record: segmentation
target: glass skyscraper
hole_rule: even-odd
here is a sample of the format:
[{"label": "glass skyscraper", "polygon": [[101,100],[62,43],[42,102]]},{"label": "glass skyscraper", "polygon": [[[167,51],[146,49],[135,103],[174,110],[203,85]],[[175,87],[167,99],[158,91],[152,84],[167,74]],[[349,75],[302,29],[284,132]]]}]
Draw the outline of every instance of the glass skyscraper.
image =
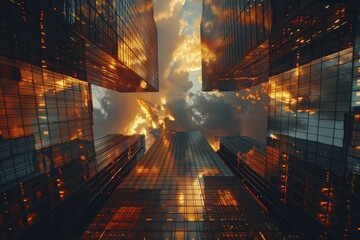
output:
[{"label": "glass skyscraper", "polygon": [[[96,157],[92,156],[92,161],[84,161],[85,151],[93,146],[93,142],[76,139],[65,143],[53,145],[32,152],[30,157],[21,152],[21,144],[17,145],[19,149],[17,157],[26,159],[29,163],[17,161],[15,167],[29,170],[28,174],[16,173],[17,178],[2,185],[1,223],[1,239],[8,239],[16,238],[20,236],[25,239],[41,239],[71,237],[75,237],[80,234],[82,229],[107,198],[143,155],[145,150],[144,136],[140,135],[129,136],[117,135],[108,135],[95,141]],[[66,159],[66,163],[57,166],[58,155],[60,151],[62,159]],[[35,140],[29,138],[20,138],[12,141],[23,142]],[[0,158],[4,164],[4,159]]]},{"label": "glass skyscraper", "polygon": [[269,71],[269,35],[272,29],[272,1],[266,0],[260,0],[252,1],[241,0],[237,1],[233,0],[228,1],[208,0],[203,0],[203,13],[201,23],[202,63],[202,85],[204,91],[211,91],[215,90],[226,91],[234,91],[250,87],[268,81]]},{"label": "glass skyscraper", "polygon": [[[203,32],[205,46],[210,46],[203,56],[203,90],[215,89],[236,91],[240,89],[237,84],[232,84],[234,74],[229,66],[246,66],[247,59],[257,59],[250,55],[265,43],[267,56],[260,57],[268,62],[257,73],[260,77],[265,69],[269,85],[268,136],[266,150],[266,165],[265,181],[280,194],[278,200],[292,215],[295,222],[297,218],[305,218],[313,227],[307,232],[312,233],[309,238],[332,239],[358,239],[360,235],[360,215],[359,170],[360,162],[358,133],[359,111],[359,43],[360,26],[358,1],[307,1],[289,0],[287,1],[226,1],[226,4],[220,1],[204,1]],[[250,29],[251,41],[259,39],[259,27],[251,21],[251,13],[256,12],[256,16],[264,16],[270,7],[269,32],[262,42],[256,44],[248,50],[249,56],[233,60],[226,52],[235,53],[239,50],[232,44],[232,36],[239,28]],[[233,15],[232,11],[217,11],[229,5],[237,6],[244,7],[249,20],[245,17],[242,21],[236,22],[227,18]],[[206,23],[229,32],[227,36],[214,34],[211,41],[206,34]],[[245,49],[250,45],[242,38],[235,43]],[[218,73],[207,73],[216,70],[228,74],[228,78],[218,77]],[[254,60],[250,69],[257,66],[258,61]],[[219,50],[220,54],[210,55]],[[233,64],[225,64],[225,59]],[[209,62],[216,65],[206,65]],[[244,143],[239,143],[244,148]]]},{"label": "glass skyscraper", "polygon": [[265,179],[266,169],[266,145],[256,141],[248,137],[243,136],[241,137],[236,136],[230,137],[221,136],[217,137],[220,144],[219,153],[230,158],[234,165],[238,166],[245,165],[251,168],[258,175]]},{"label": "glass skyscraper", "polygon": [[[270,94],[268,132],[268,154],[269,182],[282,193],[281,201],[290,208],[300,208],[319,225],[317,235],[324,239],[356,239],[360,237],[359,224],[359,191],[358,173],[359,155],[355,152],[349,153],[349,148],[356,147],[356,132],[353,128],[355,121],[356,98],[357,74],[353,69],[356,64],[358,33],[358,1],[353,1],[332,3],[313,1],[310,5],[304,6],[288,3],[283,5],[279,4],[274,7],[274,16],[285,13],[290,15],[297,12],[295,17],[284,25],[282,33],[271,37],[270,60]],[[352,137],[355,141],[351,142]]]},{"label": "glass skyscraper", "polygon": [[[91,84],[122,92],[158,91],[157,46],[157,31],[153,16],[153,4],[151,0],[102,1],[68,0],[46,0],[34,1],[0,0],[0,71],[0,212],[0,239],[11,239],[17,237],[29,228],[33,229],[60,202],[73,196],[80,187],[94,177],[92,168],[98,166],[94,144],[93,129]],[[69,184],[69,188],[61,189],[62,184]],[[110,162],[104,160],[102,167],[106,167]]]},{"label": "glass skyscraper", "polygon": [[284,239],[285,235],[289,239],[299,239],[296,234],[285,234],[279,230],[274,222],[267,213],[267,209],[258,203],[247,188],[217,156],[200,132],[194,131],[192,132],[166,132],[154,143],[139,163],[119,186],[100,211],[84,233],[83,239],[207,239]]},{"label": "glass skyscraper", "polygon": [[[311,239],[315,237],[311,235],[312,233],[313,223],[309,223],[306,219],[284,207],[280,200],[280,192],[267,181],[269,178],[269,173],[267,165],[267,150],[266,145],[246,136],[232,136],[230,137],[224,136],[217,137],[219,145],[218,155],[243,182],[246,186],[256,197],[258,201],[266,207],[271,215],[275,217],[279,224],[283,227],[293,229],[304,239]],[[295,214],[296,218],[293,217]]]},{"label": "glass skyscraper", "polygon": [[58,73],[110,89],[123,92],[144,91],[158,91],[157,46],[157,31],[153,16],[152,0],[100,1],[71,0],[53,1],[42,0],[36,2],[1,0],[1,9],[6,9],[0,18],[1,30],[0,54],[13,60],[20,60],[43,69]]}]

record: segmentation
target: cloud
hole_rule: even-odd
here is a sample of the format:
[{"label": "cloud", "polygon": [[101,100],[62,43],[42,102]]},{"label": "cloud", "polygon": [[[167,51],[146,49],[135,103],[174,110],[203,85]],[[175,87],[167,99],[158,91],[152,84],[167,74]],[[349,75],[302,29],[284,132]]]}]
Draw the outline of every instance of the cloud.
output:
[{"label": "cloud", "polygon": [[[188,99],[184,98],[175,98],[167,104],[167,108],[177,121],[167,122],[167,128],[174,130],[200,130],[211,144],[214,142],[214,136],[228,136],[249,135],[262,142],[265,143],[266,139],[265,135],[267,126],[266,117],[266,108],[267,102],[266,91],[261,91],[265,86],[259,86],[251,91],[259,92],[260,98],[256,100],[251,98],[247,99],[240,98],[234,93],[227,93],[213,94],[203,93],[189,94]],[[246,96],[250,94],[244,91],[240,93]],[[242,106],[239,110],[238,106]]]},{"label": "cloud", "polygon": [[201,48],[199,47],[200,41],[199,35],[198,34],[194,34],[192,35],[188,35],[182,39],[182,40],[178,46],[173,53],[171,62],[172,64],[176,62],[181,62],[181,66],[180,64],[176,69],[177,72],[184,71],[182,72],[196,71],[201,69]]},{"label": "cloud", "polygon": [[[133,96],[126,94],[120,94],[120,93],[98,87],[93,86],[92,89],[93,94],[93,98],[96,98],[100,105],[94,108],[93,112],[94,122],[94,134],[96,139],[110,133],[120,133],[123,131],[119,131],[119,126],[124,127],[128,124],[129,119],[133,119],[136,115],[139,109],[138,107],[133,108],[133,104],[128,104],[133,102]],[[101,94],[97,93],[100,91]]]},{"label": "cloud", "polygon": [[186,92],[192,88],[193,84],[189,79],[189,73],[185,71],[177,71],[178,66],[181,65],[181,62],[177,62],[170,68],[170,72],[168,76],[168,83],[172,85],[171,87],[172,93],[172,94],[177,93],[186,94]]},{"label": "cloud", "polygon": [[[93,90],[94,100],[94,126],[95,138],[106,134],[113,133],[133,134],[137,133],[146,134],[146,143],[148,148],[164,129],[179,130],[201,130],[210,143],[214,143],[214,136],[221,135],[240,135],[245,133],[249,135],[253,134],[257,139],[264,142],[265,136],[261,136],[263,121],[266,125],[266,113],[264,96],[265,92],[261,88],[247,91],[222,93],[217,92],[211,93],[202,93],[199,88],[201,81],[201,46],[199,29],[201,16],[201,1],[190,1],[174,0],[170,1],[156,1],[155,8],[155,17],[157,21],[158,34],[159,66],[160,89],[158,93],[119,93],[103,89]],[[256,119],[256,127],[251,119],[259,115],[265,117]]]},{"label": "cloud", "polygon": [[165,0],[167,1],[161,0],[157,0],[155,3],[155,15],[154,17],[157,22],[171,18],[177,13],[181,11],[186,1],[184,0]]},{"label": "cloud", "polygon": [[189,24],[187,20],[183,18],[181,20],[180,18],[179,24],[180,22],[180,26],[179,35],[182,35],[184,31],[190,30],[189,29]]}]

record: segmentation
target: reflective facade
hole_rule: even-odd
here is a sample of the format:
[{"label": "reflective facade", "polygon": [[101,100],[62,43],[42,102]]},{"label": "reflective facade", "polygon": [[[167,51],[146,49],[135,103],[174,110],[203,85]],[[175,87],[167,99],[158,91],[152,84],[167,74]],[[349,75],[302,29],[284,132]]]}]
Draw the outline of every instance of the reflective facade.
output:
[{"label": "reflective facade", "polygon": [[284,239],[284,234],[279,230],[263,208],[259,205],[254,196],[217,156],[200,132],[167,132],[162,135],[152,146],[136,167],[132,170],[126,179],[122,182],[84,233],[83,239],[213,239]]},{"label": "reflective facade", "polygon": [[267,166],[267,156],[266,145],[245,136],[232,136],[230,137],[222,136],[217,138],[220,146],[218,152],[219,157],[223,160],[232,171],[236,175],[240,178],[245,185],[256,197],[256,201],[257,201],[268,209],[270,215],[276,219],[278,224],[287,230],[288,236],[296,236],[302,239],[312,239],[315,237],[308,234],[312,232],[312,222],[310,222],[300,214],[285,208],[279,200],[281,194],[267,181],[269,178],[269,169]]},{"label": "reflective facade", "polygon": [[[314,222],[313,237],[324,239],[356,239],[360,237],[359,224],[359,197],[356,165],[359,163],[359,154],[347,152],[356,145],[356,116],[356,99],[357,73],[353,69],[356,64],[356,47],[358,39],[353,36],[360,34],[356,31],[358,10],[358,2],[336,3],[314,2],[305,7],[294,3],[292,7],[299,8],[297,15],[283,27],[283,32],[272,35],[270,53],[270,93],[267,152],[268,181],[281,193],[280,200],[286,208],[299,213],[304,212]],[[287,4],[275,6],[273,12],[286,12],[292,15],[294,10],[289,10]]]},{"label": "reflective facade", "polygon": [[[17,158],[23,157],[22,162],[15,158],[17,168],[26,165],[27,175],[22,172],[16,174],[18,182],[11,181],[1,185],[1,239],[11,239],[19,237],[26,239],[46,239],[60,237],[64,235],[74,237],[88,220],[107,198],[107,194],[98,194],[102,192],[111,193],[142,156],[145,150],[144,136],[137,136],[109,135],[96,141],[95,145],[97,157],[91,156],[91,161],[85,161],[84,156],[89,156],[89,149],[93,149],[93,141],[75,139],[65,143],[53,145],[27,153],[21,152],[22,142],[34,142],[32,138],[26,137],[9,140],[1,140],[1,145],[16,142],[18,150]],[[59,166],[57,162],[59,151],[66,162]],[[6,162],[2,159],[2,163]]]},{"label": "reflective facade", "polygon": [[63,15],[78,32],[88,40],[86,43],[86,65],[88,82],[110,89],[123,92],[146,91],[158,91],[159,87],[158,78],[157,35],[157,30],[153,15],[153,5],[152,0],[139,0],[111,1],[99,0],[87,1],[84,0],[80,1],[67,1],[65,8],[65,15]]},{"label": "reflective facade", "polygon": [[359,133],[360,127],[360,108],[359,96],[360,82],[359,80],[360,74],[360,15],[359,12],[357,16],[356,35],[356,40],[354,46],[352,86],[351,111],[349,115],[349,121],[348,130],[345,135],[347,143],[345,146],[347,152],[346,165],[346,188],[345,192],[346,196],[346,211],[345,216],[346,226],[350,233],[350,236],[360,237],[360,231],[359,227],[360,223],[360,161],[360,137]]},{"label": "reflective facade", "polygon": [[0,54],[9,58],[23,61],[41,68],[59,73],[110,89],[123,92],[146,91],[158,91],[157,46],[157,31],[153,16],[152,0],[100,1],[71,0],[51,1],[44,0],[35,2],[2,0],[0,9],[6,9],[0,18],[1,30]]},{"label": "reflective facade", "polygon": [[[359,1],[309,1],[288,0],[286,1],[263,1],[259,7],[265,11],[266,4],[270,4],[270,31],[262,43],[267,45],[267,74],[270,87],[270,95],[268,115],[268,136],[266,149],[265,184],[276,190],[277,201],[281,202],[282,208],[292,216],[292,220],[310,223],[311,227],[306,231],[310,239],[360,239],[359,204],[359,140],[358,136],[359,108],[359,33]],[[220,22],[224,32],[230,25],[224,19],[230,19],[231,11],[215,11],[220,6],[232,5],[235,0],[225,4],[220,1],[204,1],[203,32],[206,28],[204,19],[209,19],[210,26],[217,26]],[[223,63],[203,68],[203,89],[238,90],[237,86],[230,83],[224,87],[216,87],[219,73],[213,71],[223,71],[232,76],[227,65]],[[203,62],[220,59],[227,55],[225,49],[217,46],[233,41],[230,33],[217,42],[212,40],[209,49],[204,46]],[[244,25],[254,34],[259,32],[251,29],[256,26],[246,19],[231,28],[234,33],[237,27]],[[250,4],[256,10],[255,1],[235,1],[244,6],[248,3],[249,14],[251,14]],[[245,50],[249,43],[242,40],[235,42]],[[254,61],[253,68],[257,66],[256,56],[246,55]],[[203,34],[205,43],[212,36]],[[229,44],[232,53],[237,52],[236,48]],[[241,58],[235,62],[246,66]],[[240,143],[242,151],[246,147],[246,143]],[[207,88],[213,81],[215,86]],[[206,83],[207,79],[216,79]],[[219,81],[218,86],[225,86]],[[227,57],[229,62],[232,57]],[[259,75],[263,72],[258,70]]]},{"label": "reflective facade", "polygon": [[[156,27],[153,17],[153,6],[151,0],[137,1],[94,1],[72,0],[50,1],[44,0],[36,1],[0,0],[0,8],[3,12],[0,16],[0,191],[1,195],[0,214],[0,239],[13,239],[22,234],[47,234],[61,230],[56,219],[66,219],[75,208],[69,205],[85,184],[95,177],[100,170],[108,168],[113,163],[107,158],[101,155],[97,160],[94,145],[93,130],[91,84],[123,92],[146,91],[157,91],[157,42]],[[114,137],[110,142],[121,144],[125,139]],[[73,202],[75,206],[81,206],[84,199],[80,197],[81,201]],[[107,148],[116,148],[103,140]],[[115,151],[116,156],[124,151],[120,148]],[[99,186],[106,183],[97,179]],[[136,149],[131,147],[130,155],[133,160],[132,151]],[[136,150],[134,158],[141,156]],[[47,221],[54,222],[50,227]],[[65,208],[66,216],[62,215]]]},{"label": "reflective facade", "polygon": [[[88,177],[88,167],[89,162],[94,161],[94,151],[92,141],[77,139],[44,147],[39,149],[35,149],[34,140],[33,136],[25,136],[9,140],[0,140],[0,145],[5,148],[1,149],[2,180],[6,180],[0,186],[1,198],[0,227],[0,235],[2,239],[12,239],[17,237],[40,222],[50,214],[50,211],[57,207],[65,200],[79,189],[84,183]],[[32,141],[32,145],[28,143]]]},{"label": "reflective facade", "polygon": [[19,60],[3,59],[0,65],[1,70],[0,85],[0,122],[1,160],[0,164],[1,180],[1,189],[5,189],[26,179],[51,172],[55,169],[69,163],[72,159],[81,157],[84,164],[93,161],[95,152],[92,143],[79,146],[75,152],[70,152],[65,148],[54,146],[63,146],[77,142],[89,142],[93,141],[92,124],[91,96],[88,90],[88,84],[83,81],[29,64]]},{"label": "reflective facade", "polygon": [[257,174],[263,178],[265,178],[266,170],[265,163],[266,165],[266,145],[263,144],[251,138],[244,136],[238,136],[228,137],[222,136],[218,138],[220,145],[219,153],[225,156],[225,155],[229,157],[234,164],[238,167],[245,165],[252,169]]},{"label": "reflective facade", "polygon": [[247,88],[268,81],[269,71],[269,35],[272,29],[272,1],[268,0],[256,0],[252,1],[242,0],[229,0],[225,1],[213,0],[203,0],[203,12],[201,24],[202,58],[202,83],[204,91],[220,90],[221,91],[233,91]]},{"label": "reflective facade", "polygon": [[144,154],[145,152],[145,144],[144,135],[137,135],[127,136],[119,134],[109,134],[95,141],[96,157],[96,164],[92,168],[96,169],[95,174],[100,171],[106,167],[111,163],[115,161],[117,162],[121,161],[122,164],[128,160],[135,158],[133,162],[137,163]]}]

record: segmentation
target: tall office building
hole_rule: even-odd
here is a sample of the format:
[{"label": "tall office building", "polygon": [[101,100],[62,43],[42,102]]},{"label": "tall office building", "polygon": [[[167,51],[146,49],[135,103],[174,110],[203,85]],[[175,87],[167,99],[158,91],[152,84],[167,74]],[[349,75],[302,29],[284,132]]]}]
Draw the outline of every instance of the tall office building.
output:
[{"label": "tall office building", "polygon": [[[106,239],[110,238],[123,239],[237,239],[243,238],[260,239],[282,239],[286,236],[279,230],[263,208],[261,207],[239,179],[233,175],[227,166],[221,161],[201,134],[195,132],[167,132],[161,135],[145,155],[140,162],[120,185],[84,233],[83,239]],[[296,239],[296,235],[291,236]]]},{"label": "tall office building", "polygon": [[270,62],[270,95],[267,150],[271,184],[281,192],[281,200],[289,209],[302,209],[314,222],[316,236],[326,239],[357,239],[360,235],[359,181],[355,181],[358,175],[359,154],[355,151],[349,152],[350,148],[356,148],[356,132],[351,125],[356,120],[354,113],[357,107],[357,65],[359,38],[358,1],[339,2],[313,1],[306,6],[296,5],[289,9],[290,4],[274,5],[274,17],[283,14],[295,15],[292,20],[284,24],[282,33],[271,37]]},{"label": "tall office building", "polygon": [[218,139],[220,146],[218,152],[222,158],[225,157],[229,159],[236,167],[240,167],[245,165],[252,170],[258,175],[265,179],[266,169],[266,145],[263,144],[251,138],[244,136],[233,136],[229,137],[223,136],[219,136]]},{"label": "tall office building", "polygon": [[115,161],[118,165],[120,158],[122,162],[121,165],[125,163],[124,159],[133,159],[133,163],[137,163],[144,154],[146,149],[144,135],[133,135],[129,136],[118,134],[109,134],[95,141],[96,159],[96,164],[93,168],[98,172],[107,167],[110,163]]},{"label": "tall office building", "polygon": [[215,90],[226,91],[234,91],[250,87],[268,81],[269,71],[269,35],[272,29],[272,10],[271,6],[272,2],[268,0],[254,0],[249,1],[243,0],[238,1],[234,0],[227,1],[209,0],[203,0],[203,13],[201,23],[202,63],[202,86],[204,91],[211,91]]},{"label": "tall office building", "polygon": [[[1,9],[6,9],[0,19],[0,47],[0,54],[7,63],[13,61],[15,69],[22,69],[21,61],[31,66],[37,66],[41,69],[29,71],[42,74],[42,70],[58,73],[110,89],[123,92],[146,91],[158,91],[157,44],[157,31],[153,16],[152,0],[100,1],[71,0],[51,1],[42,0],[37,2],[1,0]],[[16,74],[13,79],[22,79],[22,75]],[[56,80],[60,80],[56,75]]]},{"label": "tall office building", "polygon": [[[288,191],[292,193],[305,183],[307,179],[299,177],[307,174],[303,169],[297,169],[291,164],[285,164],[277,159],[279,158],[267,153],[269,149],[266,145],[258,142],[248,137],[241,137],[237,136],[227,137],[218,137],[220,147],[218,153],[220,157],[231,169],[235,174],[239,176],[256,195],[261,202],[269,209],[270,213],[278,216],[280,223],[296,229],[305,239],[314,239],[319,238],[319,230],[321,227],[316,221],[312,220],[298,208],[289,206],[292,204],[284,204],[284,199],[283,194],[284,186],[280,185],[274,186],[274,182],[279,179],[284,180],[288,180],[289,176],[296,175],[299,181],[295,183],[292,178],[287,186]],[[296,200],[300,202],[305,198],[315,194],[308,190],[300,196],[296,196]],[[330,153],[324,151],[325,148],[320,148],[319,156]],[[276,162],[277,164],[268,165],[270,161]],[[306,155],[303,151],[300,155],[304,158]],[[326,166],[326,161],[322,161],[322,166]],[[337,155],[333,158],[339,157],[339,150]],[[313,168],[317,168],[314,164]]]},{"label": "tall office building", "polygon": [[[152,0],[127,1],[44,0],[36,1],[0,0],[0,8],[3,12],[0,16],[0,150],[1,238],[14,238],[33,225],[60,201],[72,195],[72,191],[58,190],[60,175],[66,177],[68,183],[76,188],[91,178],[89,168],[97,165],[95,156],[93,130],[91,84],[122,92],[147,91],[158,91],[157,68],[157,40],[156,27],[153,17]],[[39,209],[44,200],[43,211],[33,209],[33,205]]]},{"label": "tall office building", "polygon": [[[16,171],[16,177],[22,179],[19,183],[14,182],[15,177],[2,185],[1,211],[0,215],[1,223],[0,235],[2,239],[10,239],[20,237],[27,239],[33,238],[40,239],[47,239],[64,235],[71,236],[80,233],[76,232],[87,223],[87,217],[94,215],[94,210],[98,209],[110,194],[144,154],[145,148],[144,136],[140,135],[129,136],[117,135],[108,135],[95,142],[97,158],[89,163],[85,159],[87,149],[92,147],[94,142],[76,139],[65,143],[53,145],[37,150],[33,147],[31,153],[20,151],[26,147],[30,149],[31,145],[17,145],[17,158],[14,158],[15,166],[23,171]],[[21,138],[12,141],[22,142],[30,141],[34,142],[33,138]],[[9,140],[0,141],[1,145],[8,144]],[[0,158],[4,167],[7,162]],[[14,169],[10,168],[4,170],[10,172]],[[60,159],[66,163],[59,163]]]},{"label": "tall office building", "polygon": [[[250,21],[244,20],[231,28],[233,32],[240,28],[255,28],[249,32],[256,35],[250,39],[258,39],[258,30],[251,20],[251,13],[256,12],[257,16],[262,16],[255,8],[268,12],[266,6],[270,6],[272,15],[269,20],[271,28],[268,38],[263,42],[267,44],[268,60],[267,71],[270,88],[267,149],[266,179],[280,194],[280,200],[285,207],[297,213],[297,217],[304,216],[313,222],[313,237],[324,239],[358,239],[360,235],[359,180],[358,124],[359,120],[358,110],[359,98],[358,94],[360,34],[359,1],[324,1],[308,0],[305,1],[228,1],[241,5],[249,16]],[[218,2],[211,3],[210,8],[205,0],[204,10],[209,9],[215,13]],[[216,65],[220,71],[224,70],[229,76],[233,73],[220,65]],[[245,50],[248,45],[246,41],[236,41]],[[231,85],[229,90],[240,89]],[[216,24],[222,23],[221,20],[215,19]],[[225,14],[219,19],[226,19]],[[237,62],[245,61],[246,57]],[[209,10],[203,15],[209,15]],[[225,24],[224,29],[230,26]]]}]

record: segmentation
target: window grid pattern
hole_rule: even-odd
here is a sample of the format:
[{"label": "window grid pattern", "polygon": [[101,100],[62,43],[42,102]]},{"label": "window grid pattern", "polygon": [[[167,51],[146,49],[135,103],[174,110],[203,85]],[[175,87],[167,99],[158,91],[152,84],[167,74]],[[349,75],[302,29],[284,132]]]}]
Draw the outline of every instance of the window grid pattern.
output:
[{"label": "window grid pattern", "polygon": [[88,1],[84,0],[48,1],[44,0],[34,3],[19,1],[2,0],[0,3],[2,8],[8,10],[0,18],[1,29],[0,48],[1,54],[12,59],[20,59],[38,66],[114,90],[123,92],[146,91],[156,91],[158,87],[157,32],[156,26],[153,16],[153,4],[151,0],[102,1],[98,0]]},{"label": "window grid pattern", "polygon": [[7,239],[14,237],[36,222],[53,207],[64,199],[82,184],[87,175],[83,170],[94,158],[95,153],[93,142],[91,100],[91,94],[88,89],[88,83],[83,81],[20,61],[15,61],[1,56],[0,63],[1,72],[0,83],[0,173],[1,209],[1,238]]},{"label": "window grid pattern", "polygon": [[219,153],[225,152],[224,153],[232,162],[233,160],[233,164],[240,168],[244,165],[248,166],[250,168],[263,178],[265,178],[266,170],[266,146],[263,144],[255,140],[248,137],[243,136],[239,137],[236,136],[232,137],[226,137],[220,136],[222,137],[218,137],[220,142],[220,146]]},{"label": "window grid pattern", "polygon": [[[351,107],[353,78],[354,52],[354,42],[352,38],[354,33],[354,19],[357,7],[356,1],[351,1],[347,3],[326,3],[314,2],[305,7],[299,9],[299,13],[295,15],[296,8],[287,8],[286,4],[297,6],[297,1],[288,1],[275,6],[274,13],[281,12],[296,16],[292,20],[282,27],[282,31],[278,34],[274,34],[270,39],[270,94],[268,128],[267,158],[268,180],[282,195],[279,200],[289,209],[299,209],[299,216],[305,212],[311,220],[321,224],[320,228],[314,230],[314,237],[348,239],[356,239],[359,233],[355,226],[358,222],[358,217],[356,213],[351,213],[344,219],[348,203],[344,200],[346,186],[349,182],[356,183],[348,163],[346,152],[350,132],[348,123],[353,115]],[[280,24],[281,20],[278,15],[275,24]],[[347,224],[353,225],[351,230],[345,226]],[[356,199],[354,193],[351,199]],[[357,205],[351,205],[355,210]]]},{"label": "window grid pattern", "polygon": [[203,47],[203,56],[202,60],[203,76],[203,90],[210,91],[214,89],[235,91],[246,88],[267,81],[268,75],[269,56],[268,51],[268,36],[272,28],[271,0],[259,0],[249,1],[245,0],[237,1],[232,0],[230,1],[205,0],[203,3],[203,12],[201,24],[201,36]]},{"label": "window grid pattern", "polygon": [[83,239],[137,239],[141,238],[156,239],[186,239],[215,238],[237,239],[241,237],[255,238],[268,237],[275,239],[283,239],[284,235],[279,231],[269,217],[240,182],[217,156],[205,139],[199,132],[166,132],[153,145],[140,162],[118,188],[84,233]]},{"label": "window grid pattern", "polygon": [[[23,143],[18,146],[13,145],[6,145],[6,149],[2,149],[2,152],[9,153],[16,147],[22,148],[27,147],[26,151],[22,151],[23,155],[32,158],[31,153],[36,150],[48,148],[54,145],[61,144],[78,139],[90,141],[93,139],[92,126],[91,95],[89,91],[87,83],[71,77],[57,73],[18,61],[12,61],[6,58],[1,58],[1,66],[2,71],[1,84],[1,94],[0,103],[1,107],[0,120],[0,135],[4,143],[13,139],[29,138],[31,135],[33,139],[33,144],[27,146]],[[14,167],[2,167],[3,172],[7,170],[7,174],[1,174],[1,184],[9,183],[31,173],[24,169],[19,169],[19,171],[9,171],[9,169],[19,168],[19,164],[14,164]],[[66,150],[52,152],[52,157],[54,160],[54,167],[59,167],[67,162],[75,156],[66,157]],[[34,167],[42,172],[50,172],[50,164],[46,165],[40,162]],[[12,156],[17,154],[9,154],[8,158],[4,158],[1,164],[6,164],[14,159]],[[94,155],[93,150],[89,149],[89,155],[84,155],[84,160],[89,159]],[[19,152],[17,157],[21,157]],[[79,152],[76,156],[80,157]]]},{"label": "window grid pattern", "polygon": [[350,140],[347,146],[348,155],[347,158],[347,181],[346,194],[347,198],[346,207],[346,217],[351,219],[353,221],[348,221],[345,226],[350,239],[352,237],[355,239],[360,237],[360,232],[358,226],[360,226],[360,152],[360,101],[359,103],[360,77],[360,14],[358,14],[357,19],[356,37],[354,47],[353,73],[352,90],[352,111],[350,117],[351,119],[349,129]]},{"label": "window grid pattern", "polygon": [[[92,63],[87,65],[88,77],[91,82],[98,85],[116,90],[123,91],[127,84],[141,84],[141,80],[144,81],[143,85],[136,85],[138,92],[142,89],[152,89],[146,85],[150,85],[154,89],[158,89],[157,40],[157,31],[153,15],[153,5],[151,0],[144,0],[108,1],[102,0],[90,1],[80,0],[74,1],[66,1],[63,7],[54,1],[52,5],[56,6],[55,14],[61,15],[83,36],[89,40],[87,43],[87,56]],[[102,70],[98,71],[91,64],[94,64]],[[119,86],[111,82],[111,80],[118,82]],[[125,67],[129,69],[126,71],[121,70]],[[122,79],[118,79],[121,72]],[[96,74],[103,75],[99,78]]]},{"label": "window grid pattern", "polygon": [[46,160],[51,161],[51,152],[62,151],[64,156],[68,157],[69,162],[46,173],[34,172],[32,176],[28,176],[16,185],[6,185],[7,189],[1,191],[1,201],[2,205],[0,219],[2,223],[0,232],[2,239],[12,239],[20,236],[24,238],[41,238],[54,236],[73,237],[81,231],[85,224],[106,199],[106,195],[99,194],[99,192],[113,192],[122,180],[136,164],[138,160],[142,157],[145,150],[144,139],[143,135],[126,136],[114,134],[106,136],[96,141],[97,156],[96,160],[86,161],[80,156],[74,154],[80,150],[93,146],[93,141],[77,140],[55,145],[35,151],[33,155],[38,157],[46,155]]}]

